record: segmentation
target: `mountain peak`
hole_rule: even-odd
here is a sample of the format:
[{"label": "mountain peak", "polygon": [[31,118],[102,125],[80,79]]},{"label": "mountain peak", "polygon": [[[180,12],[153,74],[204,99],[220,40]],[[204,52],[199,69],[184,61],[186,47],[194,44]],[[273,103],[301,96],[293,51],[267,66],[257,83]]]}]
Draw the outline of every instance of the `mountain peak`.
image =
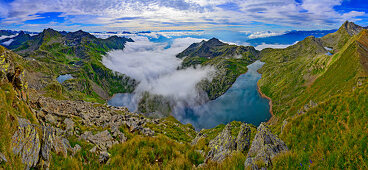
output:
[{"label": "mountain peak", "polygon": [[358,34],[358,33],[364,28],[360,26],[355,24],[354,22],[345,21],[343,25],[341,26],[339,30],[344,29],[345,29],[350,36]]},{"label": "mountain peak", "polygon": [[206,42],[204,43],[207,44],[209,46],[221,46],[226,44],[222,42],[218,39],[216,38],[212,38]]}]

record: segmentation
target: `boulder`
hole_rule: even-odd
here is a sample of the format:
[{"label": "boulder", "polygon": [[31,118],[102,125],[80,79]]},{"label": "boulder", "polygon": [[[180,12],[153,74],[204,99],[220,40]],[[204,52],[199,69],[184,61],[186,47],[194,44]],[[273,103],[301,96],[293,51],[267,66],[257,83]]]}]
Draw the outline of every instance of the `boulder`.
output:
[{"label": "boulder", "polygon": [[149,137],[154,136],[155,132],[154,134],[154,130],[153,132],[150,128],[143,128],[141,131],[142,134],[146,136],[151,136]]},{"label": "boulder", "polygon": [[88,131],[81,135],[81,138],[86,140],[96,145],[100,151],[105,151],[112,147],[112,146],[115,142],[113,138],[107,130],[100,132],[94,135],[92,135],[92,133]]},{"label": "boulder", "polygon": [[191,145],[196,145],[198,142],[200,140],[207,137],[207,134],[204,133],[202,129],[193,140],[192,139]]},{"label": "boulder", "polygon": [[104,163],[107,162],[110,157],[110,154],[106,151],[104,151],[100,153],[99,157],[99,161],[100,163]]},{"label": "boulder", "polygon": [[[248,168],[256,169],[273,166],[272,165],[272,158],[273,158],[280,153],[287,151],[288,149],[285,143],[280,139],[277,136],[273,135],[266,125],[263,122],[257,129],[257,134],[256,134],[251,146],[249,150],[247,158],[245,162],[245,167]],[[256,162],[260,162],[265,164],[261,167],[258,167],[259,164],[256,164]]]},{"label": "boulder", "polygon": [[67,118],[64,120],[64,122],[66,126],[66,131],[73,131],[74,129],[74,123],[71,119]]},{"label": "boulder", "polygon": [[73,156],[77,153],[82,149],[80,145],[76,144],[72,150],[72,154]]},{"label": "boulder", "polygon": [[20,155],[22,159],[22,163],[25,164],[27,169],[31,168],[36,166],[39,160],[39,155],[41,146],[39,136],[37,132],[36,125],[31,124],[27,119],[19,118],[18,119],[18,125],[19,123],[18,129],[12,137],[12,149],[14,154],[16,155]]},{"label": "boulder", "polygon": [[207,155],[206,160],[209,159],[213,159],[211,160],[219,162],[225,159],[226,157],[227,156],[231,154],[234,149],[235,151],[236,145],[235,140],[231,135],[231,130],[232,128],[230,124],[231,123],[227,124],[221,133],[212,140],[210,141],[208,146],[210,149],[210,150]]},{"label": "boulder", "polygon": [[4,156],[0,151],[0,165],[3,161],[4,162],[6,163],[7,161],[6,156],[5,158],[5,154]]},{"label": "boulder", "polygon": [[250,146],[250,137],[251,131],[250,127],[246,124],[243,123],[240,128],[240,130],[237,137],[235,141],[237,149],[235,150],[242,152],[246,151]]}]

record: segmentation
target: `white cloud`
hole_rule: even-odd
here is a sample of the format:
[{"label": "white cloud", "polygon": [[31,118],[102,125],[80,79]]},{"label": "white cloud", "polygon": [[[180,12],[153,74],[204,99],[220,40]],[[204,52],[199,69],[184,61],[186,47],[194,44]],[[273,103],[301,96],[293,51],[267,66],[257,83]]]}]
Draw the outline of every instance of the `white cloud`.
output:
[{"label": "white cloud", "polygon": [[13,38],[17,36],[19,34],[16,34],[12,35],[7,35],[9,36],[4,35],[0,36],[0,40],[8,38]]},{"label": "white cloud", "polygon": [[297,41],[292,44],[270,44],[262,43],[262,44],[255,47],[255,49],[260,50],[264,50],[262,49],[268,48],[281,49],[286,48],[299,42]]},{"label": "white cloud", "polygon": [[8,46],[15,40],[13,39],[11,39],[2,43],[3,45]]},{"label": "white cloud", "polygon": [[[118,0],[86,0],[82,1],[66,0],[53,1],[43,0],[14,0],[2,15],[8,16],[1,23],[21,23],[27,20],[42,18],[41,14],[47,12],[61,12],[61,17],[65,17],[66,22],[59,24],[65,28],[74,29],[73,24],[79,23],[88,24],[97,24],[94,29],[121,29],[126,28],[135,30],[139,29],[150,30],[173,29],[204,29],[212,27],[222,27],[232,25],[247,25],[253,22],[305,28],[334,28],[347,19],[353,20],[359,16],[366,15],[366,12],[356,11],[352,11],[343,13],[335,11],[334,7],[341,5],[342,0],[306,0],[299,3],[293,0],[229,0],[155,0],[151,1],[141,0],[128,0],[124,1]],[[226,3],[232,3],[238,10],[230,10],[217,6]]]},{"label": "white cloud", "polygon": [[276,36],[284,34],[284,32],[275,32],[268,31],[264,32],[256,32],[249,35],[248,38],[252,39],[257,38],[262,38],[267,37]]},{"label": "white cloud", "polygon": [[156,43],[150,42],[146,37],[138,36],[134,38],[135,42],[127,43],[124,50],[117,50],[109,52],[103,59],[104,65],[113,70],[127,75],[139,81],[140,82],[134,93],[136,94],[135,99],[139,98],[141,93],[147,91],[153,94],[162,95],[168,97],[174,101],[180,103],[193,103],[203,99],[202,93],[196,88],[196,84],[205,78],[210,79],[210,78],[215,68],[210,67],[198,68],[199,69],[189,68],[182,70],[177,70],[178,66],[180,66],[182,60],[176,58],[176,54],[180,53],[192,43],[201,41],[201,39],[187,38],[176,38],[168,49],[166,43]]}]

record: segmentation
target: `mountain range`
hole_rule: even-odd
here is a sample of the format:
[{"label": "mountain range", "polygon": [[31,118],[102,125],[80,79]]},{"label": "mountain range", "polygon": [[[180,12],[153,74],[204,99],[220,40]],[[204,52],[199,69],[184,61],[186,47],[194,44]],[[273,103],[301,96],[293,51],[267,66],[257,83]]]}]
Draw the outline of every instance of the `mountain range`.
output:
[{"label": "mountain range", "polygon": [[[175,57],[184,60],[178,70],[190,67],[211,66],[216,69],[215,75],[211,81],[202,81],[196,86],[207,94],[210,101],[224,94],[238,76],[245,73],[248,65],[257,60],[266,62],[260,70],[262,77],[258,83],[260,93],[272,101],[272,119],[258,126],[236,121],[210,129],[204,129],[198,132],[189,124],[184,125],[170,115],[171,102],[161,96],[153,96],[148,92],[139,106],[145,114],[132,113],[123,107],[106,106],[105,99],[115,93],[132,92],[138,83],[127,76],[109,70],[101,62],[102,56],[110,50],[124,48],[125,43],[133,40],[115,36],[105,39],[99,39],[86,32],[80,31],[67,33],[48,29],[34,36],[20,32],[7,47],[0,46],[0,146],[0,167],[6,169],[28,169],[32,168],[73,169],[79,168],[106,169],[122,168],[139,169],[259,169],[267,168],[280,169],[367,169],[368,113],[368,29],[347,21],[336,31],[319,38],[310,36],[295,44],[283,49],[275,49],[267,48],[259,51],[252,47],[226,44],[215,38],[193,44]],[[170,112],[159,118],[151,118],[149,114],[163,109]],[[57,82],[56,77],[70,73],[74,78],[61,83]],[[167,106],[157,101],[166,101]]]}]

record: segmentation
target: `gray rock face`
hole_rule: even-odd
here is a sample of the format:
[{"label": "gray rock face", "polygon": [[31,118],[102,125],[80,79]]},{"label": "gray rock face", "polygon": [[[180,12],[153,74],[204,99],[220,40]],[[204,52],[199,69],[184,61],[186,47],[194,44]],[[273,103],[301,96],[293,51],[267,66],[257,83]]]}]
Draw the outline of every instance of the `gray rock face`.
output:
[{"label": "gray rock face", "polygon": [[203,133],[203,131],[202,129],[192,141],[191,145],[196,145],[198,142],[200,140],[207,137],[207,134]]},{"label": "gray rock face", "polygon": [[74,129],[74,123],[71,119],[67,118],[64,120],[64,122],[66,125],[66,131],[73,131]]},{"label": "gray rock face", "polygon": [[[220,162],[223,160],[234,151],[238,151],[242,152],[249,148],[250,142],[250,137],[251,131],[250,127],[246,124],[242,124],[240,128],[240,130],[236,138],[232,136],[231,135],[231,131],[233,127],[232,127],[230,123],[225,126],[225,127],[221,133],[212,140],[209,143],[208,147],[211,148],[207,155],[206,160],[210,159],[214,161]],[[198,134],[197,137],[206,136],[202,134],[202,135]]]},{"label": "gray rock face", "polygon": [[260,162],[265,163],[263,167],[267,167],[272,166],[272,164],[271,159],[277,155],[278,154],[287,151],[288,149],[285,143],[280,139],[271,133],[271,132],[268,128],[263,122],[257,129],[257,133],[253,141],[246,160],[245,163],[245,167],[251,168],[253,169],[257,169],[261,168],[256,165],[255,162]]},{"label": "gray rock face", "polygon": [[99,161],[100,163],[104,163],[107,162],[110,157],[110,154],[108,152],[104,151],[100,153],[99,157]]},{"label": "gray rock face", "polygon": [[112,146],[115,142],[113,138],[107,130],[106,130],[102,132],[100,132],[94,135],[90,132],[88,131],[81,135],[81,138],[86,140],[96,145],[99,151],[105,151],[112,147]]},{"label": "gray rock face", "polygon": [[14,154],[16,155],[20,155],[22,159],[22,163],[24,163],[27,167],[27,169],[31,168],[36,166],[39,160],[39,154],[41,146],[39,136],[35,127],[35,125],[32,125],[27,119],[19,118],[18,119],[18,125],[19,123],[18,129],[12,137],[12,149]]},{"label": "gray rock face", "polygon": [[227,157],[232,151],[236,149],[236,145],[235,140],[231,135],[231,128],[232,128],[230,124],[227,124],[221,133],[212,140],[209,143],[208,147],[211,148],[207,155],[206,159],[211,159],[214,161],[221,161]]},{"label": "gray rock face", "polygon": [[251,131],[250,127],[245,124],[243,124],[242,123],[241,128],[235,141],[236,142],[237,150],[238,151],[242,152],[249,148],[250,144],[250,137]]},{"label": "gray rock face", "polygon": [[72,154],[73,156],[77,153],[82,149],[80,145],[76,144],[72,150]]},{"label": "gray rock face", "polygon": [[5,158],[5,154],[4,156],[0,151],[0,165],[3,161],[4,162],[6,163],[7,161],[6,156]]},{"label": "gray rock face", "polygon": [[153,132],[150,128],[143,128],[141,131],[143,135],[148,136],[154,136],[155,132],[154,134],[154,130]]}]

